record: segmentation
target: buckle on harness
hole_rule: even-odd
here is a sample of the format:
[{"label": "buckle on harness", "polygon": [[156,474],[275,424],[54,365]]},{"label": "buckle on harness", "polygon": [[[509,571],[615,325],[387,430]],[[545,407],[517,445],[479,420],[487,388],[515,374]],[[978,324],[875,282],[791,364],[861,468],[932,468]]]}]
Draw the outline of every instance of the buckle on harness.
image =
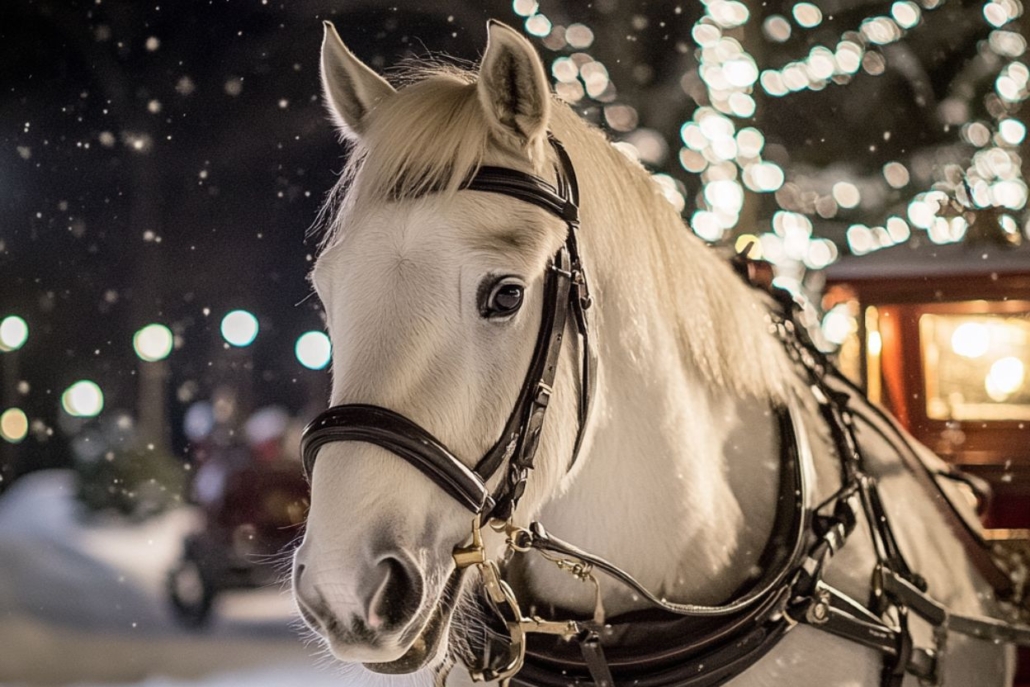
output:
[{"label": "buckle on harness", "polygon": [[[482,665],[468,668],[470,676],[474,682],[499,682],[503,685],[522,669],[525,659],[527,634],[534,633],[556,635],[568,640],[575,638],[582,630],[576,621],[553,621],[534,616],[524,616],[513,590],[503,579],[496,562],[486,558],[479,521],[474,519],[472,525],[471,543],[466,546],[456,547],[452,554],[458,568],[478,567],[484,588],[493,607],[505,625],[508,636],[508,654],[502,666],[498,668]],[[495,530],[508,532],[508,549],[517,552],[527,545],[518,543],[522,538],[519,533],[528,531],[500,522],[490,524]]]}]

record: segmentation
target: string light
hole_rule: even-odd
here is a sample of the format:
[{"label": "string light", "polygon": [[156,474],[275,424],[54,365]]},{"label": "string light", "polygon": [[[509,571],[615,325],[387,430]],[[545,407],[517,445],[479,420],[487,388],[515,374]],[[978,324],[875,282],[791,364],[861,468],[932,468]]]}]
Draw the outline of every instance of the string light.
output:
[{"label": "string light", "polygon": [[[1002,28],[1022,14],[1022,8],[1018,0],[988,0],[983,7],[983,17],[994,28],[987,43],[988,48],[1001,58],[1008,58],[999,71],[994,83],[994,92],[985,98],[985,106],[994,121],[976,121],[967,123],[960,128],[960,139],[976,148],[967,167],[938,186],[949,193],[937,199],[932,218],[927,216],[926,199],[915,198],[910,205],[909,215],[918,214],[920,228],[926,229],[930,240],[936,243],[950,243],[962,240],[968,231],[968,220],[964,217],[944,217],[936,215],[952,201],[973,212],[971,216],[976,217],[976,211],[988,208],[1001,208],[1012,211],[1024,211],[1028,200],[1028,186],[1022,175],[1020,155],[1018,149],[1026,135],[1026,125],[1011,115],[1019,109],[1030,94],[1030,69],[1017,59],[1026,50],[1025,38]],[[998,218],[997,230],[1015,240],[1021,239],[1016,221],[1010,216],[1003,215]],[[991,61],[982,58],[988,67]]]},{"label": "string light", "polygon": [[[564,101],[574,105],[588,99],[600,104],[605,122],[615,131],[625,134],[624,139],[615,143],[616,148],[632,160],[655,166],[661,165],[668,156],[668,144],[658,132],[644,128],[636,128],[639,122],[636,110],[630,105],[616,102],[618,91],[605,64],[585,51],[593,46],[596,39],[594,31],[587,25],[579,22],[564,26],[555,22],[540,10],[539,3],[534,0],[513,0],[513,11],[518,15],[526,18],[524,26],[527,33],[539,39],[546,48],[553,51],[569,49],[576,51],[569,55],[558,56],[552,62],[550,68],[556,94]],[[663,196],[681,212],[686,205],[683,184],[665,175],[652,175]],[[748,13],[742,3],[720,1],[727,5],[724,10],[728,17]],[[746,107],[746,103],[739,103],[738,107]]]},{"label": "string light", "polygon": [[[865,179],[842,178],[838,167],[830,184],[816,175],[789,177],[778,162],[764,158],[765,135],[748,121],[756,112],[755,88],[774,98],[849,82],[861,71],[874,76],[886,72],[887,60],[881,49],[900,40],[922,24],[927,14],[943,5],[943,0],[897,0],[881,13],[863,20],[832,43],[811,45],[802,56],[775,69],[763,69],[739,38],[752,16],[747,4],[733,0],[703,0],[703,14],[691,28],[698,68],[681,79],[683,90],[702,104],[680,128],[681,146],[675,155],[681,167],[701,180],[689,226],[706,241],[719,241],[739,223],[746,193],[772,193],[783,212],[829,218],[860,208],[865,212],[898,198],[896,193],[928,175],[915,161],[893,160]],[[956,195],[971,209],[995,206],[1016,213],[1026,208],[1028,188],[1021,176],[1016,148],[1026,140],[1026,126],[1014,113],[1027,97],[1030,72],[1017,59],[1026,53],[1026,38],[1008,24],[1023,12],[1019,0],[987,0],[982,9],[991,31],[980,47],[1007,60],[997,74],[988,108],[994,121],[968,121],[968,107],[953,95],[941,102],[941,118],[953,124],[962,140],[976,148],[965,174],[966,184],[958,188],[940,184],[909,196],[906,210],[885,217],[879,225],[852,223],[845,236],[852,253],[863,254],[908,241],[913,230],[925,231],[933,242],[961,241],[968,229],[968,217],[939,216]],[[575,105],[589,99],[602,105],[597,111],[611,130],[623,134],[616,147],[628,157],[656,165],[667,153],[656,132],[641,128],[638,113],[630,104],[616,102],[617,91],[605,64],[586,52],[596,44],[595,32],[583,22],[563,26],[546,16],[534,0],[513,0],[513,10],[527,21],[526,32],[539,37],[547,48],[562,52],[550,66],[558,96]],[[756,235],[765,258],[817,270],[839,258],[837,246],[808,232],[784,234],[774,230]],[[786,12],[762,17],[761,35],[770,42],[785,43],[799,33],[824,27],[825,18],[818,2],[795,2]],[[688,207],[682,185],[673,179],[656,177],[663,194],[678,208]],[[998,220],[1006,232],[1020,232],[1016,218],[1005,214]]]}]

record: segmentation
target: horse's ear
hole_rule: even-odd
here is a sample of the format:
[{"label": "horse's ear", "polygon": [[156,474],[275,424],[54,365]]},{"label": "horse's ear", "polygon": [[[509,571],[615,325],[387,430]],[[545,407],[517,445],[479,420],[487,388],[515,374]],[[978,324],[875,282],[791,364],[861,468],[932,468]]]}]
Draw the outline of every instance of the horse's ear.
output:
[{"label": "horse's ear", "polygon": [[481,64],[477,86],[479,99],[494,127],[508,138],[514,137],[520,147],[527,148],[541,140],[548,127],[550,111],[550,88],[542,62],[532,45],[515,30],[500,22],[489,20],[488,25],[488,44]]},{"label": "horse's ear", "polygon": [[326,104],[342,134],[349,139],[360,138],[368,113],[396,92],[390,84],[354,56],[341,40],[333,24],[325,20],[324,25],[324,36],[321,52],[321,79]]}]

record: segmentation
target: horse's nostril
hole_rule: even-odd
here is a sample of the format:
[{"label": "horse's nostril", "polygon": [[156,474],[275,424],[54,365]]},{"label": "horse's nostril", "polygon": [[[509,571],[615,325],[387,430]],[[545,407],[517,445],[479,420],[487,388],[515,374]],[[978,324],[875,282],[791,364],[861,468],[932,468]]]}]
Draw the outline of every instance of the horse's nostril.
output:
[{"label": "horse's nostril", "polygon": [[386,556],[377,563],[377,570],[382,576],[378,587],[369,600],[366,616],[369,628],[375,630],[387,629],[403,626],[414,616],[418,609],[422,593],[421,577],[413,564],[405,558]]},{"label": "horse's nostril", "polygon": [[295,565],[294,572],[294,582],[299,583],[301,579],[305,569],[305,565],[300,563]]}]

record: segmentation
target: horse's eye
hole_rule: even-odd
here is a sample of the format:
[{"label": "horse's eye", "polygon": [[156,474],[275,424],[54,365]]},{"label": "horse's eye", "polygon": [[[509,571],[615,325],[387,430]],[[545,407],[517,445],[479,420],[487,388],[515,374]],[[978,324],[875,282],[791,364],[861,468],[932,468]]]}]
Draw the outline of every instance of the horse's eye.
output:
[{"label": "horse's eye", "polygon": [[510,277],[496,283],[490,290],[486,298],[480,302],[480,314],[486,318],[503,318],[514,314],[522,305],[524,297],[524,286]]}]

